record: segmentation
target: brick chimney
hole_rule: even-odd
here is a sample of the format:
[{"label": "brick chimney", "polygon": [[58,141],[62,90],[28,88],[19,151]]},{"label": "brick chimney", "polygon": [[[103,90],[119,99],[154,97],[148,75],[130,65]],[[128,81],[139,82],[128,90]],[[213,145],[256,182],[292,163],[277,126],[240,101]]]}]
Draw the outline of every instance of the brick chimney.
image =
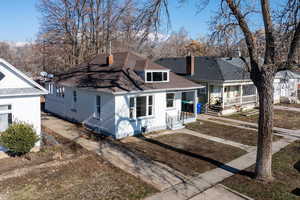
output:
[{"label": "brick chimney", "polygon": [[194,75],[195,69],[195,64],[194,60],[195,60],[194,56],[190,55],[186,57],[186,74],[189,75]]},{"label": "brick chimney", "polygon": [[107,65],[112,65],[113,63],[113,55],[111,54],[107,56]]}]

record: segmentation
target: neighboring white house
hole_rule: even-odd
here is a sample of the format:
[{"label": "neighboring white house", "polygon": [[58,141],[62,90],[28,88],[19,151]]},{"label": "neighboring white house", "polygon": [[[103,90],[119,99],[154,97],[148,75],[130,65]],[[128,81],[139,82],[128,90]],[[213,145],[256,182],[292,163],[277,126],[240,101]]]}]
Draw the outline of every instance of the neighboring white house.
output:
[{"label": "neighboring white house", "polygon": [[116,138],[121,138],[132,135],[156,130],[181,128],[184,123],[195,121],[196,117],[197,89],[203,87],[173,73],[168,69],[152,62],[132,52],[122,52],[107,56],[103,54],[97,56],[93,59],[74,68],[69,72],[56,76],[53,81],[46,84],[50,92],[46,97],[45,109],[50,112],[69,120],[81,123],[96,132],[110,135]]},{"label": "neighboring white house", "polygon": [[283,102],[296,103],[300,103],[299,94],[300,75],[297,73],[293,72],[289,70],[283,70],[285,71],[280,71],[276,74],[274,82],[274,102],[277,103]]},{"label": "neighboring white house", "polygon": [[226,115],[242,109],[249,109],[253,108],[257,105],[258,101],[256,88],[251,80],[250,81],[249,75],[243,67],[241,59],[231,58],[203,57],[199,57],[187,56],[189,57],[169,58],[163,58],[158,60],[157,63],[169,68],[176,73],[184,76],[189,79],[206,86],[205,88],[198,90],[199,102],[205,104],[207,103],[212,111],[218,112]]},{"label": "neighboring white house", "polygon": [[35,82],[29,78],[23,73],[4,60],[0,58],[0,133],[6,130],[12,122],[17,121],[25,122],[33,126],[36,131],[37,135],[40,136],[41,130],[41,122],[40,99],[41,95],[47,94],[47,90],[46,90]]},{"label": "neighboring white house", "polygon": [[[158,63],[168,68],[172,71],[189,79],[201,84],[206,85],[206,88],[198,90],[199,102],[207,103],[212,111],[218,112],[224,115],[233,113],[234,112],[253,108],[258,105],[258,94],[255,86],[250,78],[250,73],[246,71],[245,62],[241,58],[231,57],[224,58],[212,57],[199,57],[187,56],[189,57],[166,58],[162,58],[156,61]],[[290,71],[277,72],[274,82],[274,103],[279,103],[283,97],[297,97],[297,86],[299,77],[300,76]]]}]

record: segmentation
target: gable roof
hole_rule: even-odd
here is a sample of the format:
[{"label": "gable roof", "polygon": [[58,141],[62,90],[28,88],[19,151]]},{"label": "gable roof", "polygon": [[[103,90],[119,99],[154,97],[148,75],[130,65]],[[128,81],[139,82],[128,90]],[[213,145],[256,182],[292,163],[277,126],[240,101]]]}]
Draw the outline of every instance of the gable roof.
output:
[{"label": "gable roof", "polygon": [[168,70],[168,69],[149,60],[133,52],[120,52],[116,53],[113,53],[113,63],[110,65],[107,64],[107,54],[99,54],[94,58],[73,68],[69,72],[58,75],[54,80],[56,82],[61,85],[73,87],[84,88],[113,93],[123,93],[140,91],[159,90],[170,90],[194,88],[200,88],[202,86],[170,72],[169,77],[169,82],[149,83],[145,82],[140,73],[145,69],[162,70]]},{"label": "gable roof", "polygon": [[[32,88],[27,88],[29,87],[23,88],[1,88],[0,96],[15,95],[39,95],[43,95],[48,94],[48,91],[40,85],[31,79],[22,72],[3,59],[0,58],[0,67],[5,67],[7,68],[14,73],[15,73],[16,76],[24,81],[29,84]],[[1,81],[5,76],[2,72],[1,75]],[[20,89],[23,89],[23,91],[20,91]]]},{"label": "gable roof", "polygon": [[[250,80],[250,74],[246,70],[245,63],[239,58],[228,58],[206,57],[194,57],[195,66],[195,70],[194,75],[189,78],[197,81],[229,81],[246,80]],[[180,57],[178,58],[163,58],[156,61],[158,63],[168,68],[172,71],[178,74],[187,74],[186,67],[186,57]]]}]

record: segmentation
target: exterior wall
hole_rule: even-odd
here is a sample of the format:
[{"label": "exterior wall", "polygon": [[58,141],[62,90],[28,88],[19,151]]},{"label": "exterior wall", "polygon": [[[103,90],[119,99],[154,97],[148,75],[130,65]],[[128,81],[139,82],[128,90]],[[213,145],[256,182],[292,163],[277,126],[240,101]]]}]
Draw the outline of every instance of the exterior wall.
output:
[{"label": "exterior wall", "polygon": [[298,100],[298,80],[296,79],[290,79],[286,81],[287,80],[279,79],[278,78],[274,80],[274,103],[280,103],[282,99],[286,101],[286,100],[291,99]]},{"label": "exterior wall", "polygon": [[165,129],[167,128],[166,121],[166,115],[173,116],[177,116],[181,110],[181,99],[182,95],[181,92],[176,92],[175,97],[175,106],[172,108],[166,108],[166,96],[167,92],[157,92],[155,93],[144,93],[141,95],[152,95],[154,100],[154,108],[153,112],[154,112],[153,116],[145,117],[137,119],[129,119],[129,101],[130,97],[134,97],[139,95],[119,95],[115,96],[116,110],[116,116],[115,120],[116,128],[116,138],[122,138],[127,136],[131,136],[135,134],[138,134],[142,132],[142,127],[146,127],[146,132]]},{"label": "exterior wall", "polygon": [[40,96],[20,96],[18,97],[4,97],[6,98],[1,97],[0,100],[0,105],[11,105],[12,107],[11,114],[12,112],[13,121],[19,121],[27,123],[33,126],[36,131],[37,135],[40,136],[41,132],[41,121],[40,100]]},{"label": "exterior wall", "polygon": [[[107,134],[114,134],[115,131],[114,126],[114,109],[115,111],[114,102],[114,96],[110,94],[101,92],[90,91],[77,89],[69,87],[64,87],[64,97],[59,96],[52,94],[46,95],[46,99],[45,108],[48,111],[68,120],[76,122],[83,123],[92,128],[97,132],[104,132]],[[101,108],[100,119],[95,119],[96,107],[96,96],[101,96]],[[73,91],[76,90],[77,94],[77,99],[76,103],[73,103]]]},{"label": "exterior wall", "polygon": [[3,65],[5,64],[0,62],[0,70],[5,76],[0,82],[0,88],[31,88],[32,86],[31,84],[22,77],[19,76],[13,71],[5,65]]},{"label": "exterior wall", "polygon": [[[175,95],[174,108],[166,108],[166,93],[173,93],[172,91],[164,92],[154,92],[134,94],[114,95],[111,94],[77,89],[77,101],[76,105],[73,105],[73,94],[74,88],[65,87],[64,97],[57,96],[53,94],[46,95],[45,109],[48,111],[71,121],[83,123],[89,127],[94,128],[93,131],[104,133],[111,135],[117,139],[138,134],[142,132],[142,127],[147,127],[146,132],[158,130],[162,130],[167,128],[166,119],[166,115],[173,117],[177,116],[181,113],[182,93],[184,91],[174,91]],[[129,115],[129,101],[131,97],[143,96],[144,95],[153,95],[153,115],[135,119],[131,119]],[[101,115],[100,120],[95,119],[94,114],[96,110],[96,97],[97,95],[101,96]],[[194,119],[188,121],[196,121],[196,114]],[[196,94],[196,90],[190,90],[195,94]],[[193,98],[194,102],[198,102],[196,98]],[[188,94],[189,97],[192,94]],[[75,108],[76,112],[73,112]]]}]

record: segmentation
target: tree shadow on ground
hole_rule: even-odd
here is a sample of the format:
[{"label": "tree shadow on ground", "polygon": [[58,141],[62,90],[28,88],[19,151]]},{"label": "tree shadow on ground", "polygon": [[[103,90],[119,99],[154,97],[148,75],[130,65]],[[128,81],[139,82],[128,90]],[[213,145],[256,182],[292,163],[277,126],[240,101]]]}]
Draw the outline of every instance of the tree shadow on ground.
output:
[{"label": "tree shadow on ground", "polygon": [[216,166],[217,167],[227,171],[234,174],[239,174],[243,176],[247,176],[251,178],[254,178],[254,173],[250,171],[242,170],[237,169],[217,160],[201,155],[178,148],[161,142],[152,138],[148,138],[143,135],[138,135],[140,136],[135,136],[137,137],[143,140],[143,141],[151,143],[172,151],[189,156],[193,158],[200,159],[211,164]]}]

